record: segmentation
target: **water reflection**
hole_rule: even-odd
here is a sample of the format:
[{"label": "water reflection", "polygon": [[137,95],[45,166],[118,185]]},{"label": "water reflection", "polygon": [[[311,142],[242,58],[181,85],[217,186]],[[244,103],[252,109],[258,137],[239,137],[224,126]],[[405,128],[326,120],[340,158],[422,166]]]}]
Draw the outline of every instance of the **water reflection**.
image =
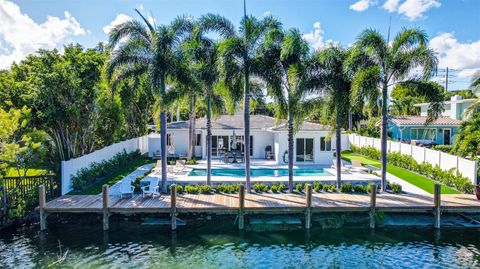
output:
[{"label": "water reflection", "polygon": [[318,229],[275,232],[257,232],[239,231],[232,227],[220,224],[196,228],[183,227],[175,232],[171,232],[167,227],[131,225],[118,226],[108,232],[103,232],[100,226],[72,225],[51,226],[47,232],[40,233],[35,229],[25,229],[17,231],[13,234],[0,234],[0,268],[23,268],[46,267],[55,263],[61,255],[60,246],[63,253],[68,250],[68,254],[60,267],[93,268],[173,268],[322,268],[326,267],[343,268],[455,268],[460,267],[465,268],[478,267],[480,254],[479,230],[443,230],[439,232],[432,229],[378,229],[374,232],[368,229],[347,229],[325,230]]}]

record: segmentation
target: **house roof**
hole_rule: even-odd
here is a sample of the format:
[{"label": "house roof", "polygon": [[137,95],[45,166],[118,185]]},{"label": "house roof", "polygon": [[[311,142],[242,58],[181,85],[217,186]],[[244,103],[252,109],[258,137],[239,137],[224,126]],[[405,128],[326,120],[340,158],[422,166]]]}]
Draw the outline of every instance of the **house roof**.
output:
[{"label": "house roof", "polygon": [[[461,99],[459,100],[452,100],[442,102],[445,104],[464,103],[472,103],[476,101],[476,99]],[[413,105],[416,107],[428,106],[431,104],[427,102],[425,103],[419,103]]]},{"label": "house roof", "polygon": [[[423,116],[404,116],[390,115],[388,120],[396,125],[401,126],[409,125],[407,126],[421,125],[425,125],[426,123],[427,117]],[[460,125],[461,121],[447,117],[440,117],[433,121],[434,122],[429,123],[430,126],[435,125],[449,126],[454,125]]]},{"label": "house roof", "polygon": [[[275,131],[286,130],[286,124],[285,120],[281,120],[276,126],[276,120],[272,117],[264,115],[250,115],[250,129],[270,130]],[[211,123],[212,125],[212,129],[243,129],[244,123],[243,114],[237,114],[233,115],[223,115],[216,117],[212,117]],[[323,130],[327,130],[327,128],[320,124],[304,121],[301,126],[299,130],[314,131]],[[172,122],[168,124],[167,129],[189,129],[189,121],[180,121],[178,122]],[[204,117],[196,120],[195,124],[197,129],[206,129],[206,118]]]}]

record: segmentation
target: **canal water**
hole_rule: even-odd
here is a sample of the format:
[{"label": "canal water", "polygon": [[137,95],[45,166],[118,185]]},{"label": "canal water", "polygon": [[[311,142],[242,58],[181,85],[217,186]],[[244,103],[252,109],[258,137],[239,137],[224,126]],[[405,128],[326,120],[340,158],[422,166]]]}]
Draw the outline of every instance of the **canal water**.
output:
[{"label": "canal water", "polygon": [[439,231],[428,228],[382,228],[372,231],[366,228],[352,228],[328,229],[314,228],[308,232],[302,229],[286,231],[240,232],[229,223],[222,222],[202,227],[183,227],[175,233],[171,232],[167,226],[149,226],[136,224],[114,225],[110,232],[103,232],[100,225],[76,225],[66,224],[50,225],[47,232],[40,233],[37,227],[0,232],[0,268],[357,268],[473,268],[480,267],[480,230],[475,228],[463,229],[443,229]]}]

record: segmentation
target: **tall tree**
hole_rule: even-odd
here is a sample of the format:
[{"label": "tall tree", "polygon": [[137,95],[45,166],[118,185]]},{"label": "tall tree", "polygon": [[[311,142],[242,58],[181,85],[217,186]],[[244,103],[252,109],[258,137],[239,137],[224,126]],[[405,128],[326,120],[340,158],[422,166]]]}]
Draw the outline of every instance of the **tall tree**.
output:
[{"label": "tall tree", "polygon": [[326,93],[326,105],[330,115],[335,115],[330,119],[334,119],[336,147],[336,162],[337,184],[337,191],[340,187],[341,183],[341,128],[348,125],[349,115],[351,108],[350,104],[351,82],[350,78],[344,70],[344,64],[348,52],[340,47],[335,46],[331,46],[317,53],[316,57],[317,57],[323,71],[322,82],[321,93]]},{"label": "tall tree", "polygon": [[309,48],[307,43],[302,38],[300,32],[296,29],[285,31],[278,29],[274,29],[266,34],[266,41],[259,50],[260,57],[256,58],[253,72],[263,78],[267,84],[267,91],[271,97],[275,100],[275,114],[277,118],[283,119],[287,118],[288,136],[288,168],[289,192],[293,192],[294,133],[294,125],[298,125],[302,122],[305,115],[305,111],[302,107],[302,102],[308,92],[318,87],[320,81],[319,77],[317,61],[309,54]]},{"label": "tall tree", "polygon": [[229,97],[235,102],[241,99],[239,89],[243,86],[244,90],[243,94],[244,124],[245,163],[246,187],[248,192],[251,192],[250,175],[250,156],[249,152],[250,146],[250,81],[250,76],[255,74],[253,70],[257,70],[255,57],[256,59],[259,48],[263,45],[265,35],[270,29],[279,29],[282,23],[270,16],[264,18],[260,20],[252,16],[245,16],[242,22],[238,33],[222,41],[219,48],[220,56],[220,67],[222,71],[222,78],[224,85],[230,89],[229,92],[232,93]]},{"label": "tall tree", "polygon": [[235,34],[233,24],[228,20],[220,15],[208,14],[199,18],[191,38],[187,41],[185,46],[193,61],[196,75],[204,89],[204,93],[206,98],[207,108],[206,114],[207,124],[207,135],[206,139],[207,153],[207,179],[206,184],[211,186],[211,172],[212,150],[212,127],[211,123],[213,90],[219,81],[220,77],[217,64],[219,57],[218,48],[218,44],[206,35],[210,32],[214,32],[225,38],[229,38]]},{"label": "tall tree", "polygon": [[[411,84],[421,80],[426,80],[430,78],[437,63],[437,59],[433,51],[428,48],[428,39],[425,32],[417,28],[401,29],[391,43],[388,36],[386,40],[378,31],[371,29],[364,30],[359,36],[352,51],[347,60],[347,69],[353,76],[352,86],[353,94],[357,99],[363,99],[367,96],[372,96],[371,92],[381,91],[382,109],[381,132],[381,174],[382,179],[380,188],[384,191],[386,187],[387,145],[387,128],[388,120],[387,116],[388,102],[388,87],[395,83],[408,80]],[[439,116],[440,111],[433,109],[429,109],[429,120]],[[421,68],[421,77],[412,76],[412,72],[417,68]],[[433,106],[439,105],[437,104],[430,104]]]},{"label": "tall tree", "polygon": [[[129,20],[114,27],[109,35],[109,44],[113,49],[111,56],[109,70],[110,77],[115,73],[114,79],[138,76],[144,74],[148,74],[153,88],[158,90],[161,105],[161,96],[165,93],[167,80],[177,76],[178,68],[178,64],[182,62],[182,57],[180,47],[182,40],[187,34],[191,32],[192,22],[185,17],[177,17],[168,25],[154,25],[137,10],[141,20]],[[166,192],[167,188],[166,184],[167,176],[167,159],[166,140],[167,128],[166,113],[163,107],[160,114],[160,125],[162,169],[162,191]]]}]

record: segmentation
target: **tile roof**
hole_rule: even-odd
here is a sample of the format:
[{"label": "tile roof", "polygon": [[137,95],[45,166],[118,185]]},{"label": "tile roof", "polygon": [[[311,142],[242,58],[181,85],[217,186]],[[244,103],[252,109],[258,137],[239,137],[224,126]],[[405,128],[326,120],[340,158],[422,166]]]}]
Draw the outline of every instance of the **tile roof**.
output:
[{"label": "tile roof", "polygon": [[[396,125],[425,125],[427,117],[423,116],[404,116],[390,115],[388,120]],[[454,125],[460,125],[461,121],[447,117],[440,117],[435,120],[432,122],[428,124],[431,125],[443,125],[447,126]]]},{"label": "tile roof", "polygon": [[[276,123],[276,119],[272,117],[264,115],[250,115],[250,129],[277,130],[286,130],[286,124],[284,119]],[[243,129],[244,123],[243,114],[237,114],[233,115],[223,115],[216,117],[212,117],[212,129]],[[300,130],[327,130],[327,128],[320,124],[305,121],[301,126]],[[168,129],[189,129],[189,121],[180,121],[178,122],[172,122],[168,124]],[[206,117],[197,119],[195,124],[197,129],[206,129]]]}]

